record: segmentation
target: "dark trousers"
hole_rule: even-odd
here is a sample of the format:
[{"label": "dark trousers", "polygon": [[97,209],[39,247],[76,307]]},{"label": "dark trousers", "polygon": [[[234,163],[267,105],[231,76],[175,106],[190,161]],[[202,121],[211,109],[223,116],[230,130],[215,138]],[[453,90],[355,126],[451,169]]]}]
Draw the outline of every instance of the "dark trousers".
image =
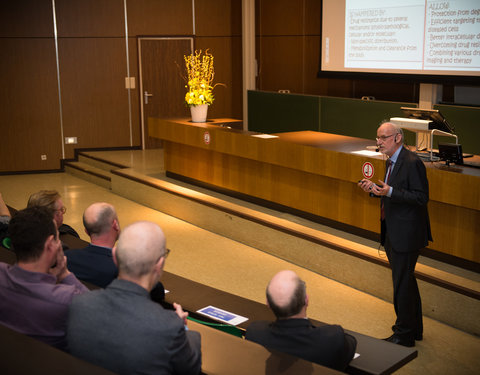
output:
[{"label": "dark trousers", "polygon": [[423,333],[422,307],[420,295],[416,279],[414,273],[415,267],[419,254],[419,250],[407,252],[399,252],[395,251],[395,246],[389,241],[387,233],[385,240],[385,248],[392,272],[393,287],[394,293],[394,306],[397,317],[395,324],[392,328],[395,335],[406,340],[412,340],[421,338]]}]

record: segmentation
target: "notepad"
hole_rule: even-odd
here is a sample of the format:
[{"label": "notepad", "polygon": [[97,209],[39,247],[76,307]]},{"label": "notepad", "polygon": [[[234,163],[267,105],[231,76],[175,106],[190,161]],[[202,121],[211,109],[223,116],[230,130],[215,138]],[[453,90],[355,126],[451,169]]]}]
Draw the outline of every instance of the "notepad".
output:
[{"label": "notepad", "polygon": [[248,318],[226,311],[213,306],[207,306],[197,311],[197,313],[204,315],[216,320],[229,324],[233,325],[237,325],[242,323],[248,320]]}]

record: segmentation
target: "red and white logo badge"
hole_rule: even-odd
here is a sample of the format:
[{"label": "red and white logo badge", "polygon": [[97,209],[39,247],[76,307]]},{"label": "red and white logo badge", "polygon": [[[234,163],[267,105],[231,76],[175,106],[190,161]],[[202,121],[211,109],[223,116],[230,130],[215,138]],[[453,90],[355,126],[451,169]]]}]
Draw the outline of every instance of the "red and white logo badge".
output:
[{"label": "red and white logo badge", "polygon": [[374,173],[374,169],[373,165],[369,162],[365,162],[362,166],[362,173],[365,178],[369,179],[373,177]]},{"label": "red and white logo badge", "polygon": [[210,144],[210,142],[211,138],[209,132],[207,131],[205,131],[203,135],[203,138],[204,142],[206,145]]}]

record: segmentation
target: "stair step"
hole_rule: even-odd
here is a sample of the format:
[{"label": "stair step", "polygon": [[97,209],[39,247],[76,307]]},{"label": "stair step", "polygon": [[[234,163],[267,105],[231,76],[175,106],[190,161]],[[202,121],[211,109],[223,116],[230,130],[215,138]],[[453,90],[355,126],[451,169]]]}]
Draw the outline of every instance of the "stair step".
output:
[{"label": "stair step", "polygon": [[91,155],[85,152],[82,152],[78,153],[78,161],[92,166],[105,171],[109,172],[112,170],[124,168],[127,167],[120,164],[113,162],[101,159]]},{"label": "stair step", "polygon": [[111,190],[111,179],[112,175],[110,172],[87,163],[80,161],[74,161],[65,163],[65,170],[66,172],[93,183]]}]

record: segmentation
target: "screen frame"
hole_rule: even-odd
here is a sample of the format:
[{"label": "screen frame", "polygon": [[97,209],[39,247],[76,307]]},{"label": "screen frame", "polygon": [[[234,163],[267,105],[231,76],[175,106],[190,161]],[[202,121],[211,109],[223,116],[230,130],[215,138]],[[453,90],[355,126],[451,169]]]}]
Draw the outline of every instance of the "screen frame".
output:
[{"label": "screen frame", "polygon": [[349,79],[354,80],[386,80],[410,83],[422,83],[445,84],[472,86],[480,86],[480,76],[448,74],[444,75],[409,73],[388,73],[384,72],[380,73],[370,72],[346,71],[322,70],[323,38],[323,6],[324,0],[321,0],[320,11],[320,28],[319,63],[318,67],[317,78]]}]

